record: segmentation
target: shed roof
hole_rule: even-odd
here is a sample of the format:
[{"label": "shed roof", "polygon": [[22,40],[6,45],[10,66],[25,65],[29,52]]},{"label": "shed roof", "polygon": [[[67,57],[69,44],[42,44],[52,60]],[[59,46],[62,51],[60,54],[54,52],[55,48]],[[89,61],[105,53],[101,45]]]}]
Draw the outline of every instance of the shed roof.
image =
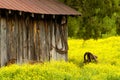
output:
[{"label": "shed roof", "polygon": [[45,14],[60,15],[80,15],[80,13],[75,10],[71,8],[56,0],[0,0],[0,9],[16,10],[19,11],[28,12],[32,13]]}]

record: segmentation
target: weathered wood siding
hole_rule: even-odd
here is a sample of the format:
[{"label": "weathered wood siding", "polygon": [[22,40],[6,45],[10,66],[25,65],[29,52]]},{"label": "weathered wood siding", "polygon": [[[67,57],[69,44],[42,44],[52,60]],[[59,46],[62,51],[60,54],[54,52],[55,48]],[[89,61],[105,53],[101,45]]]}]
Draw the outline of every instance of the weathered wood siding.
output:
[{"label": "weathered wood siding", "polygon": [[15,11],[12,11],[9,15],[8,11],[4,10],[0,11],[0,58],[1,66],[4,66],[8,60],[15,59],[16,59],[16,63],[22,64],[20,63],[26,62],[30,60],[43,61],[50,61],[51,59],[58,60],[62,60],[60,59],[67,60],[67,52],[68,48],[67,41],[67,20],[65,16],[56,16],[54,19],[52,15],[44,15],[44,18],[37,14],[32,17],[30,13],[22,13],[22,15],[19,15],[19,12]]}]

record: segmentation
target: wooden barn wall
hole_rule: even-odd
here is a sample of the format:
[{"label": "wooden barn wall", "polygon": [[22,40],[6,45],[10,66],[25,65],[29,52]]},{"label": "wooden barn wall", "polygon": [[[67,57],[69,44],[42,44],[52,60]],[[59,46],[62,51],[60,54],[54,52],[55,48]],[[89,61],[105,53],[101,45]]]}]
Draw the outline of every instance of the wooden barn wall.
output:
[{"label": "wooden barn wall", "polygon": [[17,64],[18,63],[21,64],[21,63],[28,62],[31,60],[36,61],[50,61],[51,59],[58,60],[62,59],[67,60],[67,52],[68,48],[67,41],[67,21],[65,16],[56,16],[54,19],[52,15],[45,15],[44,18],[41,18],[41,15],[34,15],[34,17],[32,17],[30,13],[22,13],[22,15],[19,15],[19,12],[12,11],[11,13],[8,13],[8,11],[0,11],[0,58],[1,66],[3,66],[9,61],[13,59],[15,59]]}]

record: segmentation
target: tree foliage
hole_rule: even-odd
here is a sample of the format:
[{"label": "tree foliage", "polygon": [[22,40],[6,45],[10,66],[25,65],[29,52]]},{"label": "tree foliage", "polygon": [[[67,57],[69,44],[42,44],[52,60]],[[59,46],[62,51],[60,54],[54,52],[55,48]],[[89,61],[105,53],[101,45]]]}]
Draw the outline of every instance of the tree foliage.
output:
[{"label": "tree foliage", "polygon": [[102,37],[106,36],[105,35],[109,36],[114,35],[120,35],[120,29],[119,31],[120,27],[120,19],[119,21],[120,17],[120,0],[59,0],[66,4],[70,6],[80,12],[83,15],[73,18],[71,17],[67,20],[69,21],[68,25],[69,29],[69,36],[72,37],[82,38],[86,40],[87,39],[92,38],[96,39]]}]

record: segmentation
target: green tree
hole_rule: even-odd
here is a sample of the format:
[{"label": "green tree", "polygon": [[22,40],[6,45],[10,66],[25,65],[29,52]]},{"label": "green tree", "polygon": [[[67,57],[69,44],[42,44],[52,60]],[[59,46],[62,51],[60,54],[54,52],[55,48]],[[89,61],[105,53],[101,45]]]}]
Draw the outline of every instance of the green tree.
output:
[{"label": "green tree", "polygon": [[[91,38],[98,39],[96,38],[103,37],[102,33],[103,34],[105,34],[109,35],[107,34],[115,35],[116,33],[118,34],[119,27],[117,26],[120,26],[115,24],[120,24],[118,19],[117,19],[119,15],[120,11],[120,0],[59,0],[61,1],[68,5],[77,10],[81,13],[82,13],[82,16],[81,17],[77,17],[73,18],[70,17],[68,20],[72,22],[69,22],[68,25],[69,28],[67,29],[70,31],[69,34],[70,38],[72,36],[77,36],[75,37],[86,39],[84,40]],[[77,19],[75,20],[73,22],[73,19]],[[71,20],[72,18],[72,21]],[[115,27],[116,26],[118,27]]]}]

